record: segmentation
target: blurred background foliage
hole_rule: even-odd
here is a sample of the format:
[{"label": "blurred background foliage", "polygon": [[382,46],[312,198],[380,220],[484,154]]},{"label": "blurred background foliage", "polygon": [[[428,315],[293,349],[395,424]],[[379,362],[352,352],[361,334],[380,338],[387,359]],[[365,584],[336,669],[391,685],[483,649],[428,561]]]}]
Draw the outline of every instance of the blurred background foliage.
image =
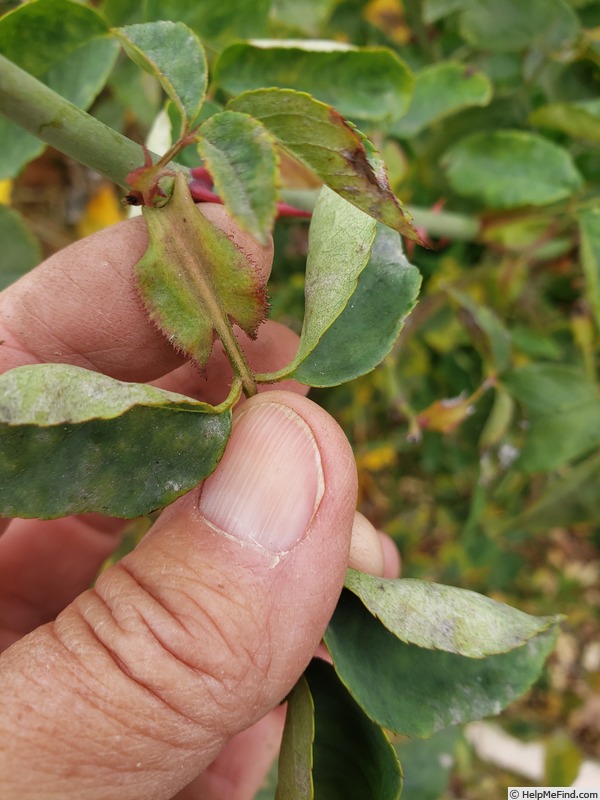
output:
[{"label": "blurred background foliage", "polygon": [[[161,18],[181,19],[195,30],[206,45],[214,75],[205,116],[219,109],[231,93],[258,86],[287,86],[312,92],[355,120],[383,153],[393,190],[410,209],[429,248],[409,247],[409,255],[425,276],[421,299],[388,358],[370,375],[340,387],[311,393],[340,421],[354,446],[359,470],[361,511],[396,540],[403,556],[403,574],[477,590],[534,614],[565,613],[563,632],[541,682],[501,719],[506,728],[523,739],[540,739],[547,744],[547,779],[555,785],[570,784],[582,758],[600,758],[600,412],[598,374],[600,310],[600,0],[272,0],[168,1],[107,0],[91,3],[115,25]],[[6,283],[67,243],[126,216],[115,188],[41,144],[34,152],[0,162],[0,280]],[[411,748],[406,790],[408,797],[505,797],[506,786],[528,782],[481,764],[462,735],[446,731],[429,741],[398,745]],[[165,101],[156,82],[121,55],[98,48],[108,73],[81,102],[106,123],[140,142],[146,141]],[[284,220],[275,229],[276,259],[271,288],[271,315],[300,330],[307,223]],[[286,197],[310,202],[315,180],[284,158],[281,181]],[[324,53],[312,41],[321,39],[368,48],[356,69],[335,67],[344,50]],[[66,87],[77,75],[54,66],[53,83]],[[277,48],[278,39],[294,39],[301,48]],[[242,41],[251,37],[273,40],[259,48]],[[2,13],[20,4],[3,2]]]}]

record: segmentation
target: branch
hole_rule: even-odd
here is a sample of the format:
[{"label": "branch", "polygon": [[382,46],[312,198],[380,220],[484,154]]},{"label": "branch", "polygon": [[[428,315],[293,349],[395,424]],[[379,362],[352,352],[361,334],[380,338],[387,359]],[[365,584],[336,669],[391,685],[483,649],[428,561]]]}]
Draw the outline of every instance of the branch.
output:
[{"label": "branch", "polygon": [[126,188],[126,176],[134,169],[143,163],[143,154],[141,146],[115,131],[70,102],[0,54],[0,112],[33,135],[84,165],[98,172],[120,186]]}]

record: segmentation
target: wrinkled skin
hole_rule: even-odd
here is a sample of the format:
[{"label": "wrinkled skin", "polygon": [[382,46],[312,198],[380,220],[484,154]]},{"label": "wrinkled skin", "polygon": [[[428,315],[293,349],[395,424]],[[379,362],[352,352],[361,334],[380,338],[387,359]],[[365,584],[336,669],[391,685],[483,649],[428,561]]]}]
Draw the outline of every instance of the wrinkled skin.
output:
[{"label": "wrinkled skin", "polygon": [[[1,520],[0,562],[0,784],[6,800],[169,798],[247,800],[253,797],[277,751],[285,712],[281,703],[316,650],[340,593],[347,564],[378,574],[395,575],[400,565],[393,545],[356,512],[356,474],[350,446],[334,420],[304,396],[305,388],[287,381],[266,395],[267,387],[235,412],[240,420],[217,473],[166,510],[139,547],[105,572],[89,590],[102,563],[117,548],[123,523],[94,514],[51,521]],[[119,224],[59,253],[0,295],[0,372],[26,363],[65,362],[100,371],[122,380],[146,381],[214,403],[224,399],[232,373],[218,344],[203,376],[150,324],[136,290],[133,267],[147,246],[141,219]],[[254,341],[239,337],[255,371],[277,370],[294,356],[298,337],[281,325],[267,321]],[[243,249],[266,282],[271,267],[272,247],[263,248],[237,229],[221,207],[206,205],[201,209]],[[286,543],[248,544],[267,509],[278,512]],[[286,468],[295,477],[280,491],[279,480]]]}]

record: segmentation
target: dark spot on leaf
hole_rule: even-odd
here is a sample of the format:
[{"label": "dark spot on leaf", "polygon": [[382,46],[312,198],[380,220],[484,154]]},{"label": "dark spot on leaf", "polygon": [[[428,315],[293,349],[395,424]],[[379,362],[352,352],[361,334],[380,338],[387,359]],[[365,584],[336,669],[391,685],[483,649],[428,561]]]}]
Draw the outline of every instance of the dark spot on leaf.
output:
[{"label": "dark spot on leaf", "polygon": [[353,151],[347,152],[344,154],[359,174],[363,175],[368,181],[376,186],[381,188],[378,180],[371,165],[368,160],[364,148],[358,147]]}]

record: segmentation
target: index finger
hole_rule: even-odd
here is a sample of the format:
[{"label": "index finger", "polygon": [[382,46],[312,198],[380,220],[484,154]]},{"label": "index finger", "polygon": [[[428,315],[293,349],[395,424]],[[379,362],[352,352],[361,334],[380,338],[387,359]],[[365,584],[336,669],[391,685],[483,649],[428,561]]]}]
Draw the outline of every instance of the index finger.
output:
[{"label": "index finger", "polygon": [[[102,372],[120,380],[145,381],[156,379],[183,363],[186,356],[177,352],[149,318],[138,291],[133,267],[145,252],[148,241],[144,221],[139,218],[118,224],[74,244],[56,254],[0,294],[0,373],[17,366],[47,362],[67,363]],[[220,205],[203,204],[200,210],[229,236],[255,267],[258,279],[266,281],[271,269],[272,243],[264,247],[238,228]]]}]

